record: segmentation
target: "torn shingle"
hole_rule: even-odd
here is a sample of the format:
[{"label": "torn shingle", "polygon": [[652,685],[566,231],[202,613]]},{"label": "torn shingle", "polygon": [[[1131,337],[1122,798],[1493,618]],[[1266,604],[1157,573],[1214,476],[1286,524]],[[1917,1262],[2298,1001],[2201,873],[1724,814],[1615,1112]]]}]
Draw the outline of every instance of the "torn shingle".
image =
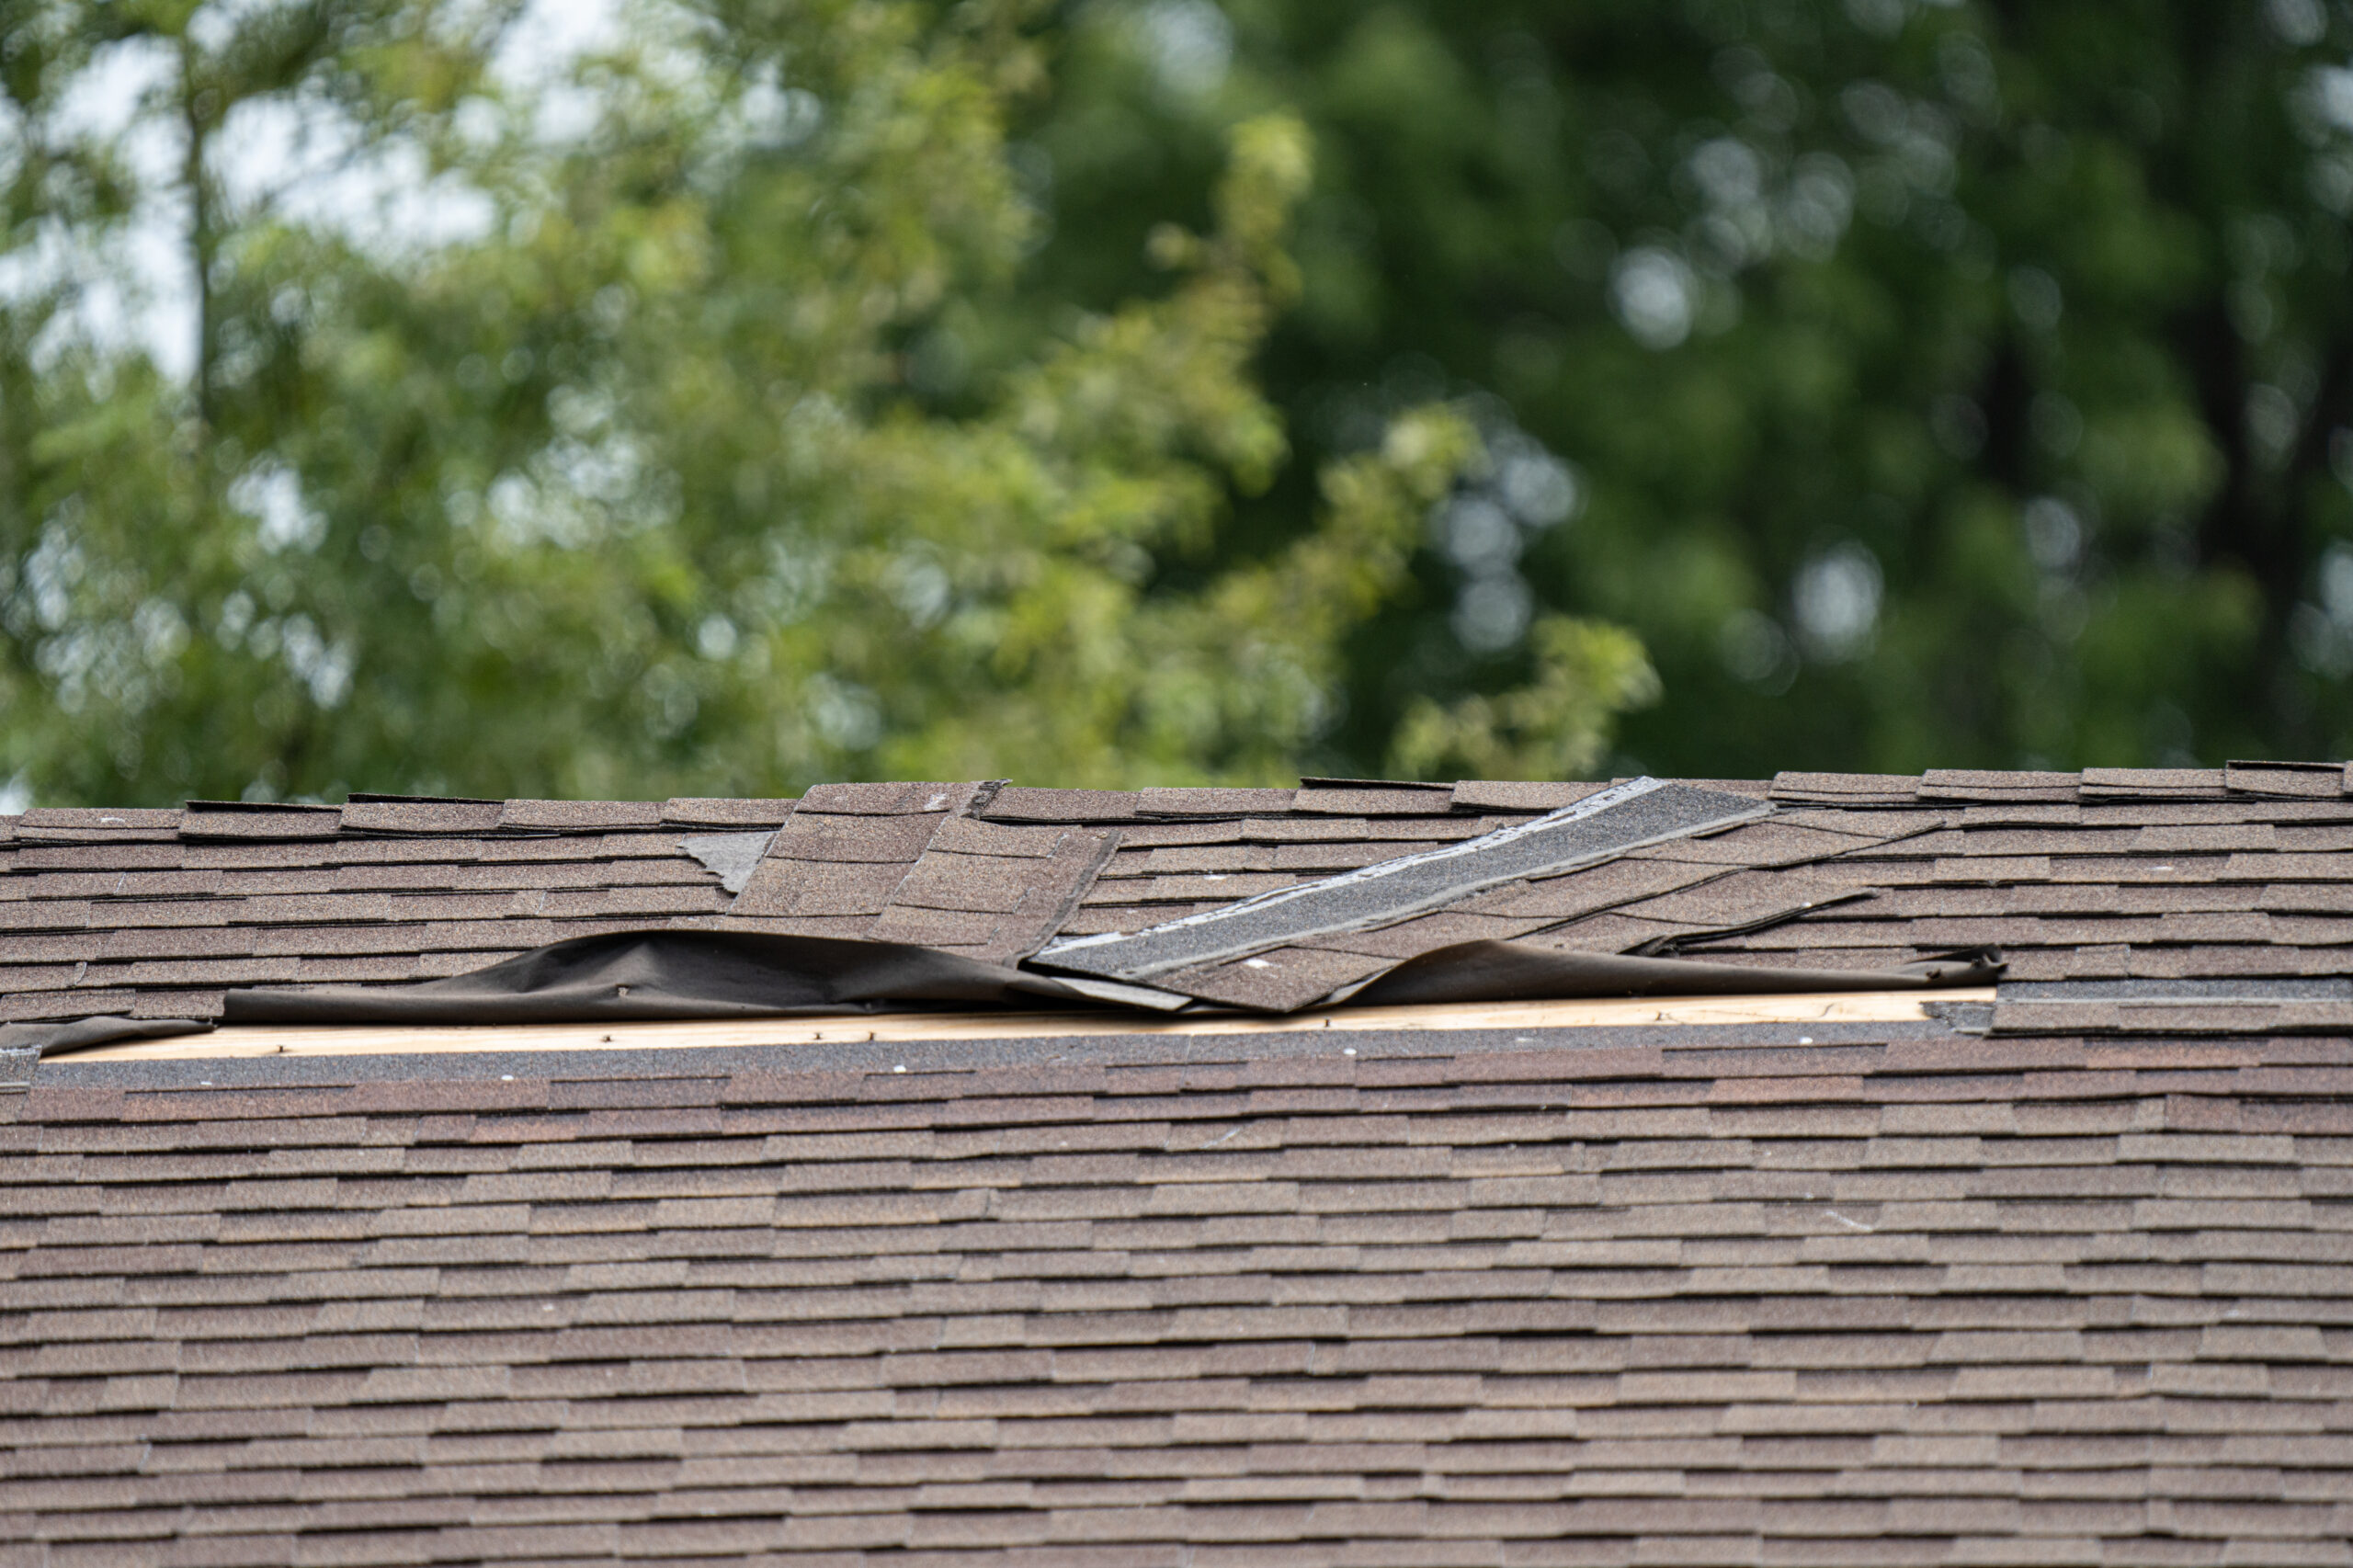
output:
[{"label": "torn shingle", "polygon": [[894,892],[883,924],[892,928],[911,928],[925,922],[900,911],[957,912],[993,919],[966,921],[973,934],[953,944],[992,961],[1010,963],[1030,955],[1051,938],[1085,895],[1117,846],[1117,831],[1077,826],[1046,829],[966,820],[949,823]]},{"label": "torn shingle", "polygon": [[1040,957],[1040,963],[1102,978],[1133,982],[1237,959],[1298,940],[1390,924],[1531,874],[1563,871],[1634,849],[1763,815],[1772,809],[1761,802],[1639,779],[1548,815],[1461,844],[1256,897],[1226,909],[1130,936],[1081,938],[1052,944]]},{"label": "torn shingle", "polygon": [[681,839],[680,847],[719,879],[722,887],[729,892],[740,893],[749,881],[755,868],[766,853],[773,835],[765,831],[730,834],[690,835]]}]

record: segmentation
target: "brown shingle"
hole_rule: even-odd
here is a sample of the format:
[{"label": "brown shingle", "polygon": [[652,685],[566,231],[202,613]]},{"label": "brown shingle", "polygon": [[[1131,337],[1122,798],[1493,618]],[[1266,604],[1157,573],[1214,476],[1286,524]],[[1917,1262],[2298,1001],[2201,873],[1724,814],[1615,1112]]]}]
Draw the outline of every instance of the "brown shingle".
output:
[{"label": "brown shingle", "polygon": [[910,869],[896,860],[850,863],[772,858],[763,860],[733,903],[731,912],[745,915],[870,915],[881,914]]},{"label": "brown shingle", "polygon": [[355,833],[438,835],[487,833],[497,828],[505,810],[504,802],[481,801],[412,801],[354,798],[342,808],[339,824],[344,831]]},{"label": "brown shingle", "polygon": [[179,824],[179,836],[184,839],[297,839],[333,838],[340,830],[341,810],[325,806],[260,805],[244,801],[188,801]]},{"label": "brown shingle", "polygon": [[176,835],[181,813],[177,809],[131,808],[35,808],[28,809],[15,820],[13,838],[22,841],[105,842],[143,838],[169,838]]},{"label": "brown shingle", "polygon": [[1295,791],[1290,790],[1230,788],[1151,788],[1139,791],[1136,800],[1138,814],[1149,817],[1241,817],[1287,812]]},{"label": "brown shingle", "polygon": [[1479,812],[1544,812],[1574,803],[1608,786],[1600,783],[1578,782],[1460,781],[1453,786],[1449,801],[1455,809]]},{"label": "brown shingle", "polygon": [[1452,811],[1452,792],[1450,787],[1392,784],[1360,787],[1304,786],[1292,797],[1291,811],[1310,815],[1383,817],[1408,816],[1445,816]]},{"label": "brown shingle", "polygon": [[1054,789],[1011,786],[997,790],[975,814],[995,821],[1072,824],[1128,821],[1141,815],[1141,797],[1127,791]]},{"label": "brown shingle", "polygon": [[1909,778],[1875,775],[1795,772],[1784,771],[1776,775],[1770,785],[1770,798],[1776,801],[1840,804],[1908,803],[1916,797],[1917,780]]},{"label": "brown shingle", "polygon": [[664,821],[662,803],[650,801],[583,801],[551,800],[511,800],[506,802],[498,824],[507,830],[580,832],[658,826]]},{"label": "brown shingle", "polygon": [[664,802],[661,819],[665,824],[685,826],[758,828],[779,826],[790,816],[796,803],[793,798],[744,799],[674,798]]},{"label": "brown shingle", "polygon": [[1954,769],[1931,769],[1922,775],[1915,795],[1923,801],[2073,801],[2076,797],[2079,778],[2075,773]]},{"label": "brown shingle", "polygon": [[796,812],[806,813],[890,816],[963,812],[979,787],[972,783],[927,782],[824,784],[813,787],[801,799]]},{"label": "brown shingle", "polygon": [[771,839],[767,853],[770,858],[820,863],[912,863],[918,859],[945,819],[938,813],[891,816],[797,812]]},{"label": "brown shingle", "polygon": [[2225,785],[2231,793],[2288,798],[2334,800],[2344,795],[2345,764],[2263,761],[2233,761],[2225,767]]},{"label": "brown shingle", "polygon": [[1304,1006],[1341,986],[1388,969],[1394,960],[1327,949],[1282,948],[1253,957],[1155,977],[1154,985],[1205,1000],[1265,1010],[1282,1011]]},{"label": "brown shingle", "polygon": [[2179,768],[2156,769],[2085,768],[2080,775],[2079,794],[2084,801],[2219,800],[2225,796],[2225,778],[2222,769]]}]

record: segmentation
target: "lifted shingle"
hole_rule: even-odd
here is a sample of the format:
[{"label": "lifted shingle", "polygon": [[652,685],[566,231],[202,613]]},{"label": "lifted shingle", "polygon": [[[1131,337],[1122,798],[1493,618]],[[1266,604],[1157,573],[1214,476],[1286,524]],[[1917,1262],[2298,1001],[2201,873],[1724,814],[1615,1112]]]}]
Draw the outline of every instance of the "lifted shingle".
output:
[{"label": "lifted shingle", "polygon": [[1643,778],[1557,812],[1472,840],[1252,898],[1229,908],[1129,936],[1077,938],[1048,947],[1038,960],[1049,967],[1134,983],[1243,958],[1300,940],[1393,923],[1531,874],[1558,873],[1631,850],[1768,814],[1769,804]]}]

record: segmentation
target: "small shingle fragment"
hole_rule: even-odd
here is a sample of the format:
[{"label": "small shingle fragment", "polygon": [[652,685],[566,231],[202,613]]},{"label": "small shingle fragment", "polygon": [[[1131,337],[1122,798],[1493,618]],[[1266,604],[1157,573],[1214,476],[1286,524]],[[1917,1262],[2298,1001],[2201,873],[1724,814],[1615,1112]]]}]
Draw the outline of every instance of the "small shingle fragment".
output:
[{"label": "small shingle fragment", "polygon": [[2278,798],[2335,800],[2346,794],[2344,764],[2260,761],[2232,761],[2225,767],[2225,785],[2230,793]]}]

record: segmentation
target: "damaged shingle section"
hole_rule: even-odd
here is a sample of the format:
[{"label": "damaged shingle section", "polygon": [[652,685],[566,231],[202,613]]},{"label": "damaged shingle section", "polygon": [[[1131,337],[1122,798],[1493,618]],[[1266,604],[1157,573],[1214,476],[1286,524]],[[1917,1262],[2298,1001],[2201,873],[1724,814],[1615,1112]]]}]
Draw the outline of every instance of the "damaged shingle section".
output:
[{"label": "damaged shingle section", "polygon": [[765,846],[722,924],[725,927],[915,944],[1001,963],[1017,962],[1049,940],[1079,901],[1117,843],[1116,832],[1074,825],[1008,826],[966,815],[1003,792],[983,783],[824,786],[813,789]]},{"label": "damaged shingle section", "polygon": [[[1315,778],[1294,790],[1196,788],[1076,792],[970,781],[826,785],[790,799],[582,802],[356,795],[340,807],[200,801],[172,809],[39,808],[0,821],[0,1022],[79,1018],[104,1011],[210,1018],[228,987],[403,983],[478,968],[541,945],[609,931],[713,927],[898,940],[1011,963],[1058,938],[1142,931],[1470,841],[1594,797],[1603,785],[1472,780],[1447,786]],[[1357,985],[1362,965],[1401,962],[1465,940],[1506,940],[1588,952],[1664,952],[1769,967],[1880,969],[1983,944],[2003,948],[2017,981],[2289,979],[2341,973],[2353,938],[2353,806],[2339,765],[2249,763],[2221,769],[2088,769],[2078,775],[1944,770],[1915,778],[1813,774],[1705,786],[1773,811],[1770,818],[1625,852],[1559,875],[1526,878],[1347,931],[1279,933],[1268,947],[1178,964],[1204,1001],[1297,1006]]]},{"label": "damaged shingle section", "polygon": [[[1204,1000],[1229,1000],[1228,971],[1263,977],[1278,966],[1267,953],[1321,937],[1388,926],[1444,907],[1518,879],[1565,871],[1663,841],[1735,824],[1770,811],[1759,801],[1645,779],[1620,786],[1559,811],[1461,842],[1256,893],[1231,906],[1136,933],[1067,939],[1040,954],[1040,961],[1057,969],[1119,982],[1151,982],[1191,994],[1194,983],[1212,984]],[[1333,967],[1329,959],[1297,966],[1303,976]],[[1358,795],[1351,789],[1307,793]]]}]

